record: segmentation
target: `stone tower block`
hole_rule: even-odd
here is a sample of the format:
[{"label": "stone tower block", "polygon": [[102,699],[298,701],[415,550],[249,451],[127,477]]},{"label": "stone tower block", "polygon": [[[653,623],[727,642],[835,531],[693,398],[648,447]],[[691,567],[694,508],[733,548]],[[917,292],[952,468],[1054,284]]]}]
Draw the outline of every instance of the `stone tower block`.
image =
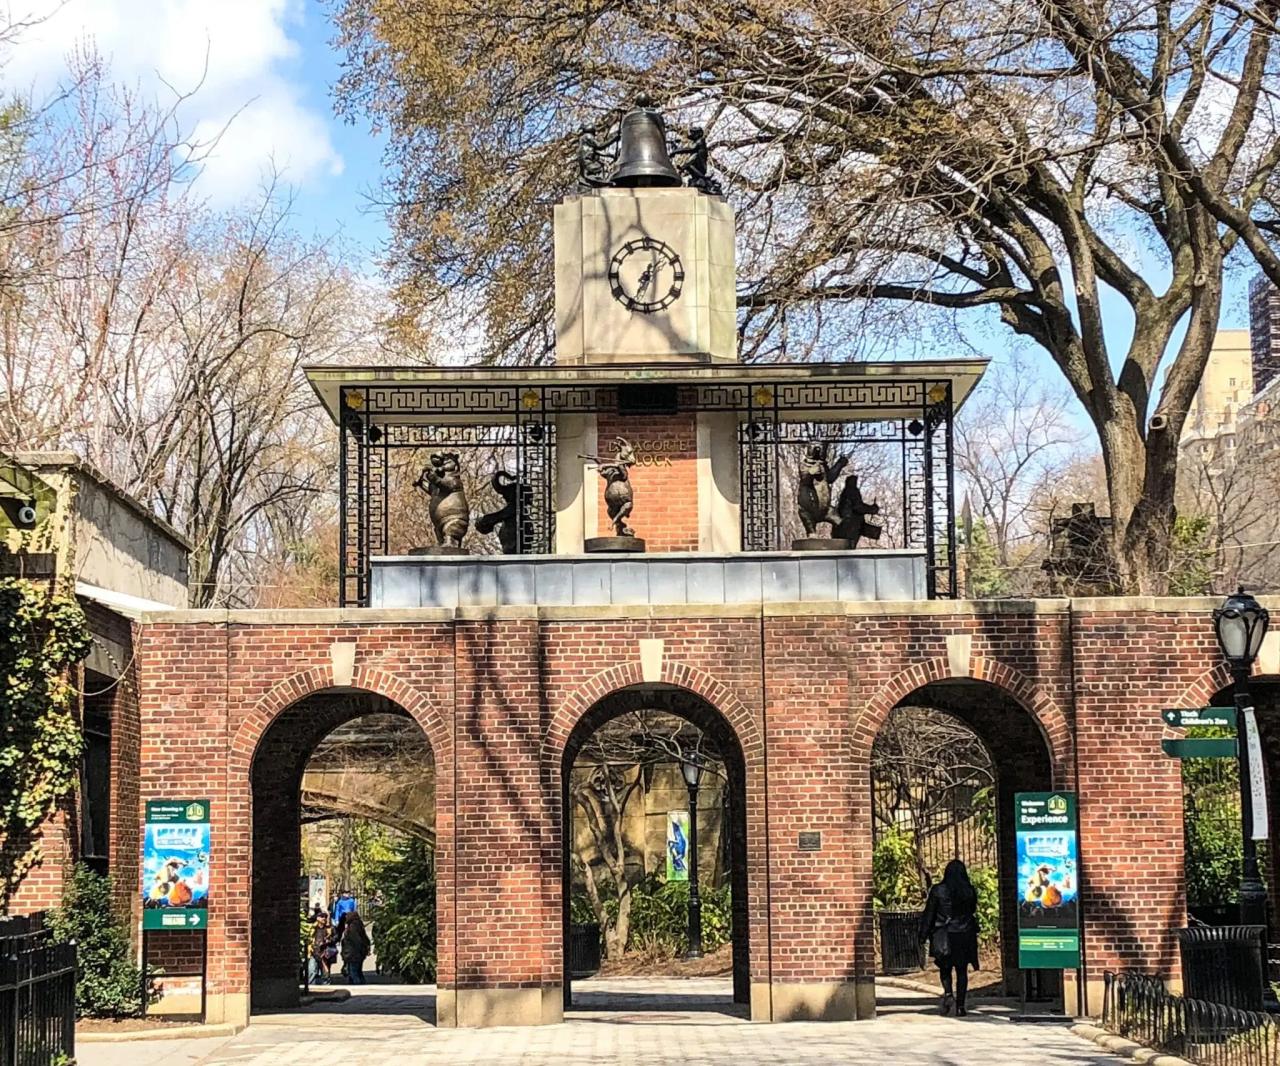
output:
[{"label": "stone tower block", "polygon": [[554,211],[557,359],[560,365],[662,362],[666,363],[737,362],[733,210],[725,200],[688,187],[672,188],[605,188],[567,198]]}]

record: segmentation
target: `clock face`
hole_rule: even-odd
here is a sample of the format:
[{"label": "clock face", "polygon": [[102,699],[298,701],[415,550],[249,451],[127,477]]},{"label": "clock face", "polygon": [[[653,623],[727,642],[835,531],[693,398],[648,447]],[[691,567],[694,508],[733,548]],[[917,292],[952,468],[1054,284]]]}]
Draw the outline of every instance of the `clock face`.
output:
[{"label": "clock face", "polygon": [[648,237],[628,240],[613,256],[609,271],[609,280],[613,297],[630,310],[645,313],[660,311],[670,306],[681,294],[684,278],[684,268],[679,256],[664,242]]}]

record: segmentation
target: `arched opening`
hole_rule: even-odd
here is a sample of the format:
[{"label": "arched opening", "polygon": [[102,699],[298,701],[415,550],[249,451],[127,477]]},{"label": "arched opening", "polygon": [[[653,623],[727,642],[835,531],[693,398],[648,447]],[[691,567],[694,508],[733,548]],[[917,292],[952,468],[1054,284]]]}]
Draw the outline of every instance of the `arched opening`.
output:
[{"label": "arched opening", "polygon": [[[873,879],[881,908],[919,912],[928,888],[953,857],[965,861],[979,895],[979,920],[984,932],[981,954],[984,971],[971,978],[975,1001],[980,1005],[983,995],[1022,996],[1061,1004],[1061,971],[1038,971],[1025,975],[1018,968],[1017,919],[1020,898],[1014,824],[1014,797],[1017,792],[1050,790],[1054,787],[1052,751],[1038,721],[1015,698],[995,684],[969,679],[930,682],[899,700],[878,732],[872,757]],[[877,971],[906,969],[885,955],[893,946],[880,943]],[[916,978],[938,985],[937,971],[926,958]]]},{"label": "arched opening", "polygon": [[[250,987],[254,1010],[298,1005],[303,987],[323,969],[308,965],[313,935],[304,936],[301,918],[320,900],[328,914],[345,889],[370,936],[372,952],[363,969],[368,988],[353,991],[375,995],[394,990],[403,1012],[405,995],[421,1019],[434,1022],[435,996],[432,974],[436,945],[415,942],[434,935],[434,760],[430,742],[419,724],[397,703],[368,691],[337,688],[311,694],[283,710],[262,735],[251,765],[253,874],[251,888]],[[332,967],[332,984],[356,983],[357,976],[347,973],[342,950]],[[396,930],[414,929],[415,944],[401,945]],[[416,914],[402,915],[406,907],[417,907]]]},{"label": "arched opening", "polygon": [[[593,705],[576,724],[565,747],[561,767],[563,813],[562,862],[565,1008],[638,1011],[672,1005],[666,992],[659,1001],[638,987],[633,994],[618,982],[585,981],[580,970],[575,988],[573,939],[575,919],[601,915],[600,897],[611,888],[598,867],[609,866],[614,890],[625,880],[632,906],[629,931],[610,930],[605,933],[616,952],[639,946],[646,936],[662,938],[663,944],[646,943],[650,957],[669,951],[680,934],[665,927],[687,919],[687,892],[672,888],[668,877],[688,855],[680,814],[688,810],[681,759],[698,764],[705,773],[692,789],[699,798],[696,823],[698,882],[702,897],[704,950],[727,932],[727,945],[719,952],[732,976],[692,983],[683,1008],[710,1010],[744,1018],[750,998],[747,855],[746,760],[734,728],[713,705],[691,691],[666,684],[644,684],[618,690]],[[692,976],[714,968],[714,948],[701,960],[684,960],[678,972]],[[621,911],[617,901],[604,906],[606,925]],[[611,854],[602,857],[602,832],[612,837]],[[630,812],[617,802],[625,794],[628,806],[641,800]],[[596,888],[588,887],[586,878],[596,878]]]},{"label": "arched opening", "polygon": [[[1190,758],[1181,760],[1182,779],[1186,901],[1190,920],[1213,925],[1234,924],[1239,921],[1239,896],[1243,842],[1238,764],[1235,758]],[[1257,842],[1258,857],[1264,882],[1267,886],[1272,926],[1276,928],[1278,911],[1275,896],[1275,870],[1280,869],[1280,835],[1276,831],[1280,800],[1275,791],[1280,784],[1280,678],[1259,678],[1250,683],[1262,748],[1271,830],[1269,840]],[[1187,730],[1186,737],[1208,739],[1235,736],[1235,730],[1212,727],[1195,727]],[[1234,707],[1234,690],[1227,686],[1212,697],[1211,706]]]}]

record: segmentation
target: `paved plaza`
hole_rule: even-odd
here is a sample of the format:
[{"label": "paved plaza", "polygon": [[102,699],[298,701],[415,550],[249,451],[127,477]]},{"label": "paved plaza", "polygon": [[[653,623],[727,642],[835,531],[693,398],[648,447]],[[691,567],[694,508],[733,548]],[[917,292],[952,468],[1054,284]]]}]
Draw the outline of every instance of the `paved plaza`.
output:
[{"label": "paved plaza", "polygon": [[257,1017],[249,1029],[234,1038],[80,1045],[78,1066],[187,1066],[198,1063],[244,1066],[310,1066],[317,1062],[341,1062],[345,1066],[433,1066],[437,1064],[511,1064],[515,1066],[606,1066],[641,1063],[647,1066],[723,1066],[898,1063],[979,1066],[1043,1063],[1052,1066],[1112,1066],[1120,1061],[1070,1033],[1064,1024],[1014,1024],[998,1007],[984,1008],[962,1020],[938,1017],[931,997],[893,989],[881,989],[882,1016],[871,1022],[750,1024],[729,1003],[729,982],[724,979],[582,981],[576,987],[576,1008],[564,1024],[534,1028],[434,1029],[430,1020],[435,1008],[431,988],[377,984],[355,989],[350,1001]]}]

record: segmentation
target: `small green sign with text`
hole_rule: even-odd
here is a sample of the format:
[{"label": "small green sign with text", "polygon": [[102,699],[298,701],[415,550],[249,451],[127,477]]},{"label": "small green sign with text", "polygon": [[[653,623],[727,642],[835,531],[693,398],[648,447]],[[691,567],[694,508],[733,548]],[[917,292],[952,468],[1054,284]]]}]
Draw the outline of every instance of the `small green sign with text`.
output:
[{"label": "small green sign with text", "polygon": [[1165,709],[1162,713],[1162,718],[1167,725],[1174,727],[1198,727],[1207,726],[1235,728],[1237,720],[1236,708],[1232,707],[1207,707],[1197,708]]},{"label": "small green sign with text", "polygon": [[1015,822],[1019,908],[1018,912],[1019,968],[1077,968],[1080,964],[1079,911],[1079,882],[1076,796],[1069,791],[1015,794]]},{"label": "small green sign with text", "polygon": [[143,929],[147,931],[162,930],[199,930],[207,928],[208,915],[206,910],[192,910],[174,908],[161,910],[151,909],[143,909]]}]

